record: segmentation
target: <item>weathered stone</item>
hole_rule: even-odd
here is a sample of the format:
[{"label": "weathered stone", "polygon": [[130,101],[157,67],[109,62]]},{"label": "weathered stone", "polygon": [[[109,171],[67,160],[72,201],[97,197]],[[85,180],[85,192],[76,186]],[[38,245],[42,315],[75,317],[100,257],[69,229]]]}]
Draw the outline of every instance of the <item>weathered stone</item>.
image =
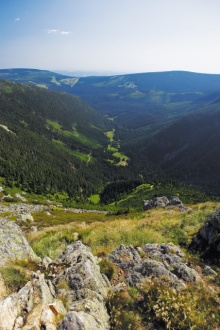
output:
[{"label": "weathered stone", "polygon": [[16,220],[19,221],[24,221],[25,222],[30,221],[28,222],[33,222],[34,220],[33,216],[30,214],[21,214],[21,216],[20,214]]},{"label": "weathered stone", "polygon": [[99,293],[106,298],[110,284],[106,277],[100,273],[100,268],[97,264],[97,260],[96,259],[91,252],[89,248],[82,244],[81,241],[77,241],[77,242],[70,246],[62,253],[60,257],[53,261],[56,263],[66,263],[67,265],[64,272],[59,275],[56,280],[58,282],[61,280],[65,279],[72,290],[76,291],[81,289],[86,288]]},{"label": "weathered stone", "polygon": [[174,263],[176,264],[172,264],[171,271],[173,272],[180,278],[187,282],[194,282],[200,280],[201,280],[201,278],[199,274],[193,269],[187,266],[186,264],[182,263]]},{"label": "weathered stone", "polygon": [[210,262],[215,264],[220,265],[220,208],[213,212],[207,219],[207,221],[197,234],[193,239],[189,247],[190,250],[196,251],[200,251],[202,254],[202,258],[206,259]]},{"label": "weathered stone", "polygon": [[180,248],[172,244],[147,244],[137,249],[141,251],[142,259],[141,259],[137,252],[132,246],[126,247],[122,245],[115,249],[111,254],[106,257],[124,271],[125,278],[125,282],[127,285],[134,286],[142,282],[144,279],[149,277],[153,279],[162,277],[168,279],[171,286],[179,290],[185,288],[186,286],[183,281],[190,282],[200,280],[199,274],[193,269],[187,266],[183,261],[184,255]]},{"label": "weathered stone", "polygon": [[18,260],[26,260],[30,259],[37,262],[42,260],[36,256],[26,239],[23,235],[21,230],[19,226],[17,226],[14,222],[1,218],[0,219],[0,266],[2,266],[9,261]]},{"label": "weathered stone", "polygon": [[23,202],[26,202],[27,201],[25,197],[18,193],[16,193],[15,196],[16,198]]},{"label": "weathered stone", "polygon": [[154,204],[153,200],[143,200],[143,207],[145,211],[146,211],[155,207]]},{"label": "weathered stone", "polygon": [[203,274],[206,275],[217,275],[217,273],[209,266],[205,266],[203,270]]},{"label": "weathered stone", "polygon": [[165,207],[169,205],[169,201],[167,197],[163,196],[161,197],[157,197],[151,200],[144,200],[143,203],[144,210],[147,210],[158,207]]},{"label": "weathered stone", "polygon": [[11,212],[13,216],[15,216],[21,214],[31,214],[36,212],[40,212],[48,209],[48,206],[44,205],[34,205],[22,203],[17,203],[15,204],[7,204],[9,205],[0,204],[0,213]]},{"label": "weathered stone", "polygon": [[143,207],[145,211],[154,208],[159,207],[176,206],[178,207],[180,211],[187,211],[190,209],[186,207],[185,207],[183,203],[181,201],[177,196],[171,196],[170,201],[167,197],[163,196],[164,197],[157,197],[153,199],[149,200],[144,200],[143,203]]},{"label": "weathered stone", "polygon": [[[105,304],[104,298],[106,298],[110,287],[110,284],[106,277],[100,273],[100,269],[97,263],[97,258],[93,256],[89,248],[84,245],[79,241],[77,241],[66,249],[61,255],[61,256],[53,261],[52,265],[65,265],[64,271],[61,269],[55,276],[53,282],[58,288],[58,295],[65,297],[68,310],[69,311],[65,317],[60,328],[61,329],[66,329],[105,330],[109,330],[109,318]],[[59,286],[63,283],[68,283],[68,289],[63,289],[59,290]]]},{"label": "weathered stone", "polygon": [[120,246],[107,256],[107,259],[111,261],[112,263],[116,264],[121,268],[124,270],[127,270],[136,266],[141,262],[141,259],[137,251],[131,246],[125,247],[124,245],[120,245]]},{"label": "weathered stone", "polygon": [[59,330],[86,330],[85,326],[85,322],[82,321],[80,317],[76,312],[68,312],[64,318],[60,327],[59,326]]},{"label": "weathered stone", "polygon": [[44,278],[44,275],[38,272],[33,275],[32,280],[25,285],[18,293],[15,293],[3,299],[0,299],[0,330],[20,330],[18,329],[27,330],[33,330],[31,329],[41,330],[44,325],[46,329],[55,330],[57,322],[59,316],[66,314],[66,311],[61,301],[54,298],[48,285]]},{"label": "weathered stone", "polygon": [[169,203],[171,205],[181,205],[182,203],[180,199],[178,198],[180,197],[175,196],[171,196]]},{"label": "weathered stone", "polygon": [[50,265],[52,263],[52,259],[49,257],[47,256],[43,258],[42,263],[42,265],[46,268],[44,269],[48,269],[49,263]]}]

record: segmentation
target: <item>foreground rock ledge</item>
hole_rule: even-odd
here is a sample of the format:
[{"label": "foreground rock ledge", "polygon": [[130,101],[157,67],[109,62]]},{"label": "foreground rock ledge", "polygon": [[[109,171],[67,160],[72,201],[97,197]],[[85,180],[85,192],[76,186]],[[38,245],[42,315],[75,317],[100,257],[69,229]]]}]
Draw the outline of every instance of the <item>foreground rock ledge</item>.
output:
[{"label": "foreground rock ledge", "polygon": [[105,305],[105,299],[107,296],[110,284],[106,277],[100,273],[100,269],[97,264],[97,260],[88,248],[79,241],[66,249],[61,256],[49,264],[47,269],[52,280],[46,280],[44,276],[40,271],[33,273],[31,281],[26,284],[19,292],[10,295],[0,300],[0,330],[57,330],[110,330],[109,317]]}]

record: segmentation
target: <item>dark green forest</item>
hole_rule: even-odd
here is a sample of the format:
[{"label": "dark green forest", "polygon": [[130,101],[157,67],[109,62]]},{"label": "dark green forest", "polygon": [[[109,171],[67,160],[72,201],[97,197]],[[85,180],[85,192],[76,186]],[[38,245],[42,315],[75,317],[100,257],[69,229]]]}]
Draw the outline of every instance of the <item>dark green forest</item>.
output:
[{"label": "dark green forest", "polygon": [[1,139],[0,150],[0,176],[5,178],[8,186],[16,186],[26,191],[43,194],[60,192],[77,201],[84,202],[92,194],[102,191],[106,183],[121,180],[137,180],[141,172],[149,179],[159,178],[162,174],[151,166],[151,171],[146,171],[144,166],[140,170],[134,166],[135,162],[132,159],[128,166],[116,166],[112,161],[112,153],[107,150],[108,140],[104,133],[111,128],[111,122],[99,115],[89,106],[77,98],[67,94],[16,83],[1,81],[0,86],[0,135]]},{"label": "dark green forest", "polygon": [[0,70],[0,77],[4,78],[0,84],[0,133],[1,139],[0,176],[5,178],[9,186],[15,185],[26,191],[44,194],[60,193],[75,201],[86,202],[89,196],[96,194],[100,195],[100,202],[106,204],[113,203],[130,194],[142,184],[161,184],[167,187],[173,182],[193,187],[211,195],[219,195],[220,177],[219,172],[220,160],[219,156],[220,82],[220,75],[207,75],[176,71],[177,72],[148,73],[106,77],[67,77],[47,71],[24,69],[13,69],[9,70]]}]

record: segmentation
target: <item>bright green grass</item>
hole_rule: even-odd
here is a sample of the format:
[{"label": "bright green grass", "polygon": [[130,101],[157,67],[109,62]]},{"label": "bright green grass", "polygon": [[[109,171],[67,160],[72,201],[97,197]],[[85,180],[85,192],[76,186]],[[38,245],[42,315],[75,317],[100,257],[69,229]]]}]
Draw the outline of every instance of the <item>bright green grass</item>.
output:
[{"label": "bright green grass", "polygon": [[97,194],[93,194],[95,195],[92,195],[87,199],[94,204],[98,204],[100,201],[100,196]]},{"label": "bright green grass", "polygon": [[109,144],[107,148],[107,150],[113,152],[117,152],[118,150],[118,148],[114,147]]},{"label": "bright green grass", "polygon": [[66,146],[62,141],[57,140],[53,139],[52,141],[58,146],[61,148],[69,154],[74,156],[80,159],[80,160],[85,162],[88,163],[93,161],[93,159],[91,155],[92,154],[87,154],[80,152],[76,150],[73,150],[67,147]]},{"label": "bright green grass", "polygon": [[129,159],[130,158],[126,156],[122,153],[118,151],[116,152],[114,152],[113,155],[115,158],[119,158],[121,162],[122,161],[125,160],[123,161],[128,161]]},{"label": "bright green grass", "polygon": [[114,134],[115,130],[114,129],[111,131],[107,131],[105,134],[109,140],[110,144],[108,144],[107,150],[111,152],[113,157],[119,159],[120,161],[117,165],[121,166],[125,166],[128,164],[126,163],[129,159],[129,157],[128,157],[121,152],[120,151],[120,145],[121,144],[117,143],[117,147],[113,146],[114,138]]},{"label": "bright green grass", "polygon": [[112,129],[114,130],[105,132],[106,137],[108,138],[110,142],[113,142],[114,136],[114,131],[116,130]]},{"label": "bright green grass", "polygon": [[63,130],[60,124],[58,123],[47,119],[46,122],[49,128],[50,126],[53,130],[58,132],[64,136],[70,138],[72,138],[79,141],[83,144],[87,146],[92,148],[97,149],[102,147],[103,146],[96,141],[87,137],[84,135],[78,132],[77,132],[75,127],[73,127],[73,131],[70,132],[70,131]]}]

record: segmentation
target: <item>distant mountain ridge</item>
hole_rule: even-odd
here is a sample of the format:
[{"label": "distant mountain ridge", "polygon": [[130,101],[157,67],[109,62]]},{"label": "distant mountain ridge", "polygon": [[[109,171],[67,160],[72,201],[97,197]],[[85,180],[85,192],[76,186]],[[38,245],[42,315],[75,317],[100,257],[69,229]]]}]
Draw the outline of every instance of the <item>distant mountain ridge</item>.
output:
[{"label": "distant mountain ridge", "polygon": [[[75,94],[80,94],[85,86],[93,88],[93,91],[98,90],[102,88],[110,90],[115,87],[125,89],[130,88],[159,90],[166,92],[187,92],[220,90],[220,74],[211,74],[197,73],[185,71],[165,71],[163,72],[155,72],[137,73],[120,75],[104,76],[72,77],[75,78],[79,78],[78,82],[73,86]],[[4,79],[21,82],[37,84],[44,84],[49,88],[53,87],[62,90],[66,87],[68,89],[68,84],[61,80],[70,78],[70,76],[57,73],[45,70],[31,69],[18,69],[0,69],[0,79]],[[57,81],[51,81],[54,76]],[[67,84],[67,86],[63,86],[63,85]]]}]

